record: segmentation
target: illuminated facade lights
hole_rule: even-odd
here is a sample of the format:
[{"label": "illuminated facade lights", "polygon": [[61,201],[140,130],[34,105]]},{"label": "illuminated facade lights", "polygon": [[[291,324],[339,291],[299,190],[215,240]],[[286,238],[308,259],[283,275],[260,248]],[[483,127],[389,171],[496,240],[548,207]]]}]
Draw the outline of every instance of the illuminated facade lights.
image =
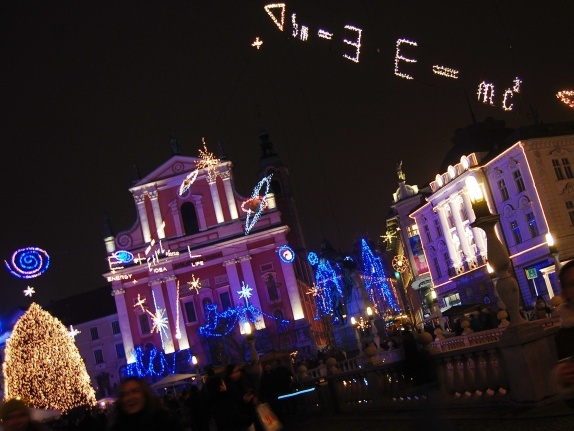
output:
[{"label": "illuminated facade lights", "polygon": [[[286,7],[286,3],[276,3],[272,4],[264,5],[264,9],[268,14],[272,20],[282,32],[284,29],[285,15]],[[275,15],[272,10],[275,9],[280,9],[279,20]]]},{"label": "illuminated facade lights", "polygon": [[329,40],[332,40],[333,34],[334,33],[321,29],[319,29],[318,32],[318,37],[321,38]]},{"label": "illuminated facade lights", "polygon": [[[265,177],[257,184],[252,193],[251,199],[260,199],[259,204],[254,212],[250,208],[247,212],[245,223],[245,235],[248,235],[251,230],[255,225],[259,219],[262,213],[267,206],[267,198],[270,190],[271,180],[272,174],[266,177]],[[265,192],[261,195],[261,190],[265,185]]]},{"label": "illuminated facade lights", "polygon": [[571,108],[574,108],[574,91],[569,90],[565,90],[563,91],[559,91],[556,95],[557,98]]},{"label": "illuminated facade lights", "polygon": [[27,247],[16,250],[12,255],[10,262],[5,261],[5,265],[8,270],[14,277],[24,279],[29,279],[37,277],[43,274],[48,269],[50,262],[49,256],[45,250],[37,247]]},{"label": "illuminated facade lights", "polygon": [[353,31],[357,33],[357,38],[353,41],[354,40],[343,39],[344,43],[354,47],[356,49],[354,57],[347,54],[343,54],[343,58],[344,57],[356,63],[359,63],[360,50],[361,46],[362,29],[350,25],[346,25],[344,28],[347,30]]},{"label": "illuminated facade lights", "polygon": [[219,174],[217,168],[221,162],[220,159],[216,158],[213,153],[209,152],[206,146],[205,140],[206,139],[202,138],[203,148],[199,150],[199,159],[201,160],[196,161],[196,166],[198,170],[204,169],[207,170],[207,179],[209,183],[215,182],[216,178]]},{"label": "illuminated facade lights", "polygon": [[432,68],[433,73],[442,76],[453,79],[458,79],[458,77],[459,71],[454,69],[443,66],[437,65],[433,65]]},{"label": "illuminated facade lights", "polygon": [[480,102],[482,97],[483,104],[484,103],[488,103],[492,106],[494,104],[493,100],[494,94],[494,86],[492,83],[488,83],[484,81],[483,81],[479,84],[477,93],[478,97],[478,99]]},{"label": "illuminated facade lights", "polygon": [[263,41],[257,36],[255,40],[251,45],[252,46],[256,48],[258,50],[260,49],[263,43]]}]

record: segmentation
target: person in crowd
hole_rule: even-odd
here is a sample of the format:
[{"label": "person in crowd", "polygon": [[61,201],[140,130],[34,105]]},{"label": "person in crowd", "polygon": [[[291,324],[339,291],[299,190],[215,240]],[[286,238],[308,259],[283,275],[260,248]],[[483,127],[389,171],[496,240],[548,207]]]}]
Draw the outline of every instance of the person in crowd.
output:
[{"label": "person in crowd", "polygon": [[227,365],[224,378],[227,390],[235,401],[244,414],[249,416],[254,423],[256,416],[256,406],[259,402],[255,394],[255,387],[245,374],[240,364],[232,364]]},{"label": "person in crowd", "polygon": [[48,428],[44,425],[36,421],[32,420],[29,409],[25,402],[19,399],[9,399],[0,406],[0,417],[2,425],[4,431],[48,431]]},{"label": "person in crowd", "polygon": [[116,411],[116,415],[111,424],[110,431],[138,431],[142,430],[151,431],[184,431],[183,425],[175,413],[160,405],[159,397],[154,394],[148,383],[144,380],[134,377],[129,377],[122,382],[119,388],[118,407]]},{"label": "person in crowd", "polygon": [[211,414],[218,431],[247,431],[251,429],[254,423],[254,418],[245,408],[243,399],[239,400],[229,391],[224,380],[218,376],[214,376],[206,382],[207,392],[209,397]]},{"label": "person in crowd", "polygon": [[561,319],[561,327],[555,336],[555,340],[557,355],[559,362],[553,371],[556,382],[560,390],[566,396],[568,405],[574,408],[574,260],[572,260],[564,265],[560,271],[559,277],[561,289],[561,296],[564,302],[558,306],[557,311]]},{"label": "person in crowd", "polygon": [[543,319],[549,317],[551,313],[551,309],[550,308],[543,297],[542,296],[538,296],[535,305],[535,315],[537,320],[539,319]]}]

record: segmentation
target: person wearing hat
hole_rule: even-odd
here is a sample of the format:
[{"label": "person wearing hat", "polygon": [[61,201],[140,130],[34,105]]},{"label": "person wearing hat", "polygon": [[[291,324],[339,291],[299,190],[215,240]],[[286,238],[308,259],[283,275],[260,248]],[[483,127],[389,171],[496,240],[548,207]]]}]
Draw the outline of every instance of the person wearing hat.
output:
[{"label": "person wearing hat", "polygon": [[25,402],[19,399],[10,399],[0,405],[0,419],[1,419],[4,431],[47,431],[46,427],[40,423],[32,420],[31,418],[29,409]]}]

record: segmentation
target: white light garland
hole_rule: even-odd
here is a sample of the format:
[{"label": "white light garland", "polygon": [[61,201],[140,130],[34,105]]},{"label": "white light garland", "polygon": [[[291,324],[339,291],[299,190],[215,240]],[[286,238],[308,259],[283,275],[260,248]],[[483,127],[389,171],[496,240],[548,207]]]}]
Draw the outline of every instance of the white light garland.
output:
[{"label": "white light garland", "polygon": [[454,69],[443,66],[437,65],[433,65],[432,69],[435,74],[449,78],[455,79],[459,79],[458,78],[459,71]]},{"label": "white light garland", "polygon": [[411,80],[415,78],[410,75],[399,71],[399,62],[402,61],[409,63],[416,63],[417,61],[416,59],[408,58],[403,56],[400,49],[401,45],[405,44],[417,47],[418,46],[417,42],[411,41],[407,39],[398,39],[396,43],[395,66],[394,72],[396,76],[402,77],[402,78]]},{"label": "white light garland", "polygon": [[180,305],[180,284],[178,279],[176,289],[176,325],[175,338],[179,340],[180,338],[181,340],[180,321],[179,311]]},{"label": "white light garland", "polygon": [[356,51],[354,57],[347,54],[343,54],[343,57],[348,59],[356,63],[359,63],[360,50],[361,46],[362,29],[350,25],[346,25],[344,28],[347,30],[354,31],[358,33],[356,41],[352,41],[347,39],[343,39],[343,42],[356,48]]},{"label": "white light garland", "polygon": [[568,90],[562,90],[564,91],[559,91],[556,95],[557,98],[571,108],[574,108],[574,91]]},{"label": "white light garland", "polygon": [[[284,29],[284,24],[285,18],[286,4],[284,3],[275,3],[273,4],[266,5],[265,4],[264,9],[268,14],[276,25],[282,32]],[[272,9],[276,9],[278,8],[282,9],[281,10],[280,17],[279,21],[276,17],[272,11]]]},{"label": "white light garland", "polygon": [[493,106],[494,88],[494,84],[485,82],[486,81],[483,81],[479,84],[477,93],[478,95],[478,100],[480,101],[482,96],[483,100],[483,103],[488,103]]},{"label": "white light garland", "polygon": [[332,40],[333,34],[333,33],[327,31],[322,29],[319,29],[318,32],[318,36],[319,38],[323,38],[328,40]]}]

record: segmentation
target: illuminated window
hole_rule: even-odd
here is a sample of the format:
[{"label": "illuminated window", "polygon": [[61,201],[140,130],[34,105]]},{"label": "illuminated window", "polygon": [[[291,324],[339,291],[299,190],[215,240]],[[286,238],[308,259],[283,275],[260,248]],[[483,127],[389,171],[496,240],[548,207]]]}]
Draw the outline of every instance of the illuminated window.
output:
[{"label": "illuminated window", "polygon": [[197,322],[197,317],[194,302],[193,300],[184,303],[184,309],[185,307],[187,321],[188,323],[192,323]]},{"label": "illuminated window", "polygon": [[419,232],[417,224],[414,224],[407,227],[407,233],[409,238],[415,236],[419,235]]},{"label": "illuminated window", "polygon": [[572,201],[566,201],[565,203],[567,208],[570,219],[572,225],[574,225],[574,202]]},{"label": "illuminated window", "polygon": [[511,229],[513,236],[515,244],[519,244],[522,242],[522,238],[519,226],[518,225],[517,221],[511,221],[510,224]]},{"label": "illuminated window", "polygon": [[97,327],[94,327],[90,328],[91,339],[94,340],[98,340],[99,338],[98,328]]},{"label": "illuminated window", "polygon": [[562,180],[565,178],[573,178],[572,170],[571,169],[568,158],[563,158],[559,160],[557,159],[552,159],[552,163],[555,171],[556,176],[558,180]]},{"label": "illuminated window", "polygon": [[529,227],[531,238],[537,237],[539,234],[539,232],[534,214],[531,212],[525,214]]},{"label": "illuminated window", "polygon": [[97,349],[95,350],[94,351],[94,356],[96,364],[100,364],[104,363],[104,359],[103,352],[101,349]]},{"label": "illuminated window", "polygon": [[124,358],[126,357],[124,347],[122,343],[120,343],[115,345],[117,358],[119,359]]},{"label": "illuminated window", "polygon": [[567,158],[563,158],[562,161],[563,167],[567,178],[573,178],[573,176],[571,168],[569,164],[569,160]]},{"label": "illuminated window", "polygon": [[510,197],[504,180],[502,179],[500,179],[497,183],[498,187],[501,197],[502,201],[505,201],[509,199]]},{"label": "illuminated window", "polygon": [[150,334],[151,332],[150,324],[149,319],[147,313],[143,313],[138,316],[141,334],[143,335]]},{"label": "illuminated window", "polygon": [[445,306],[450,307],[458,305],[461,305],[461,301],[460,298],[459,293],[455,293],[455,294],[448,295],[448,296],[444,298]]},{"label": "illuminated window", "polygon": [[121,332],[120,329],[119,321],[112,321],[111,325],[112,327],[112,333],[115,335],[120,333]]},{"label": "illuminated window", "polygon": [[424,225],[424,229],[427,239],[428,242],[432,242],[432,237],[430,231],[430,229],[428,225]]},{"label": "illuminated window", "polygon": [[522,172],[518,169],[519,170],[513,171],[513,176],[516,186],[518,194],[519,193],[524,191],[525,190],[525,186],[521,173]]}]

